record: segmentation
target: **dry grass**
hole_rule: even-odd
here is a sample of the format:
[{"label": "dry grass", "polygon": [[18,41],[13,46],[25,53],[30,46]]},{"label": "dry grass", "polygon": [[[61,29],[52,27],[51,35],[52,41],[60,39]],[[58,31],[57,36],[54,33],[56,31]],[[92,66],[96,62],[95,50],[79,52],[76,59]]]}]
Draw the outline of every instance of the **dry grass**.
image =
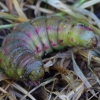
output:
[{"label": "dry grass", "polygon": [[[43,59],[42,61],[44,64],[46,75],[38,86],[27,86],[21,82],[19,81],[13,80],[11,79],[7,76],[0,70],[0,100],[100,100],[100,57],[99,59],[100,54],[99,50],[95,50],[96,52],[98,51],[98,55],[96,56],[92,54],[93,50],[87,52],[86,50],[71,49],[67,51],[62,53],[60,52],[48,58]],[[0,39],[3,40],[6,34],[15,26],[19,23],[31,20],[38,16],[45,15],[43,16],[54,15],[58,15],[62,16],[67,14],[73,17],[78,20],[78,21],[83,23],[89,27],[93,29],[93,30],[96,34],[100,35],[100,19],[99,21],[100,15],[99,17],[100,11],[99,12],[100,6],[100,0],[48,0],[1,0],[0,3],[0,22],[1,20],[0,26],[1,32],[0,30]],[[4,31],[5,29],[10,30],[8,31]],[[75,51],[77,51],[77,54],[74,54]]]}]

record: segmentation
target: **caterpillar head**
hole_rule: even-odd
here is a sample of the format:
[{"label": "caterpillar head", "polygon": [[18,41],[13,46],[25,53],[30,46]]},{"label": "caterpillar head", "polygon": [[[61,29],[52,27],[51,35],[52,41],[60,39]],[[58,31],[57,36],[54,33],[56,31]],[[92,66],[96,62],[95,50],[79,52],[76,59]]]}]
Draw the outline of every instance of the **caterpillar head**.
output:
[{"label": "caterpillar head", "polygon": [[36,81],[41,79],[44,75],[44,70],[42,66],[40,66],[34,69],[34,70],[30,72],[29,77],[30,80],[32,81]]},{"label": "caterpillar head", "polygon": [[41,61],[38,60],[36,61],[32,64],[31,63],[28,67],[27,65],[27,71],[29,80],[34,81],[40,80],[44,75],[44,69],[42,65]]}]

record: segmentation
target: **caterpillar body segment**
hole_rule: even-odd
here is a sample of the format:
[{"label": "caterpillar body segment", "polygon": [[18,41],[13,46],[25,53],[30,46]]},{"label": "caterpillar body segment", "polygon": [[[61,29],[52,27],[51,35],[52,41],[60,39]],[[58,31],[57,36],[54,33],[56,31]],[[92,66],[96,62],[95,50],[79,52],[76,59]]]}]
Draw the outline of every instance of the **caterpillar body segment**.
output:
[{"label": "caterpillar body segment", "polygon": [[19,80],[28,80],[35,81],[40,79],[44,74],[44,70],[43,65],[41,61],[41,58],[43,54],[47,54],[51,52],[53,49],[58,50],[59,50],[67,46],[72,47],[78,46],[81,47],[89,49],[90,48],[98,47],[98,39],[97,37],[91,29],[79,23],[75,20],[68,16],[69,17],[54,16],[50,16],[52,17],[42,17],[36,18],[36,19],[29,22],[30,23],[26,22],[22,23],[15,27],[15,28],[12,33],[6,36],[4,40],[2,45],[2,49],[0,55],[1,68],[4,69],[4,70],[6,74],[14,79]]},{"label": "caterpillar body segment", "polygon": [[50,46],[49,38],[47,32],[46,21],[46,17],[37,17],[37,18],[31,21],[30,22],[35,29],[38,35],[41,40],[44,50],[46,54],[52,52],[53,50],[51,44]]}]

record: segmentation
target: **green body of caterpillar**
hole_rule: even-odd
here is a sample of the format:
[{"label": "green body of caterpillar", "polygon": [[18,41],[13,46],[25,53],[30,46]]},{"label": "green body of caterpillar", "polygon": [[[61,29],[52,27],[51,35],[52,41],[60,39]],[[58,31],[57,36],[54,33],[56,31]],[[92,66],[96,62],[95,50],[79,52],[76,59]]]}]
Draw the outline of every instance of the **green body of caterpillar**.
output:
[{"label": "green body of caterpillar", "polygon": [[2,50],[0,54],[1,62],[1,68],[4,69],[5,73],[9,76],[17,80],[28,80],[35,81],[40,79],[44,75],[44,71],[42,63],[40,58],[45,52],[46,54],[52,51],[53,49],[58,50],[65,47],[66,46],[72,47],[74,46],[78,46],[86,48],[92,48],[97,47],[98,43],[98,40],[96,36],[90,28],[86,27],[81,24],[78,23],[73,19],[69,17],[53,16],[46,18],[45,17],[41,17],[37,18],[29,23],[27,22],[19,24],[14,30],[11,34],[7,35],[3,42],[2,46]]}]

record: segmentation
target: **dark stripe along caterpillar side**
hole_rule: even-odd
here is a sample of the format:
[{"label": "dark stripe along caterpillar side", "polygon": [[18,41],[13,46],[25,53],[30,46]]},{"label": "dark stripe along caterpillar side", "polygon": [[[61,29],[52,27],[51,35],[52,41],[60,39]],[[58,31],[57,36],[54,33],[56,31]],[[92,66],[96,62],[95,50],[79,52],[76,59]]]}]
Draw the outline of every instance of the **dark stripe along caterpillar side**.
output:
[{"label": "dark stripe along caterpillar side", "polygon": [[50,17],[39,17],[29,23],[27,22],[22,23],[17,26],[16,27],[11,34],[7,35],[4,40],[2,45],[2,49],[0,54],[1,62],[1,68],[4,69],[4,70],[6,74],[14,79],[19,80],[28,80],[35,81],[40,79],[44,75],[44,71],[43,66],[41,61],[41,57],[45,52],[46,54],[52,51],[53,49],[60,50],[60,49],[65,47],[66,46],[72,47],[74,46],[78,46],[86,48],[91,48],[98,47],[98,39],[96,35],[91,29],[79,23],[70,17],[69,16],[65,17],[57,16],[52,16]]}]

